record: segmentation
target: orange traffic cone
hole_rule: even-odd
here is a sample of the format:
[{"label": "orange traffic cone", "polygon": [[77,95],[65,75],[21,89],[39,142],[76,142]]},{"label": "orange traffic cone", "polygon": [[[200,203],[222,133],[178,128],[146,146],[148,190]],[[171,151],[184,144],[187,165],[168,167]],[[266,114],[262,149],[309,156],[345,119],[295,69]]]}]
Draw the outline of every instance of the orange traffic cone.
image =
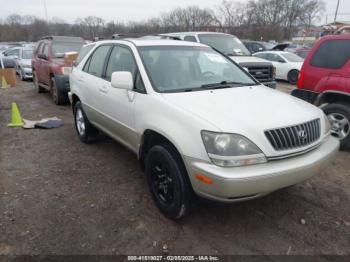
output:
[{"label": "orange traffic cone", "polygon": [[19,110],[16,103],[12,103],[11,121],[10,125],[9,123],[8,126],[9,127],[23,127],[24,123],[19,111]]}]

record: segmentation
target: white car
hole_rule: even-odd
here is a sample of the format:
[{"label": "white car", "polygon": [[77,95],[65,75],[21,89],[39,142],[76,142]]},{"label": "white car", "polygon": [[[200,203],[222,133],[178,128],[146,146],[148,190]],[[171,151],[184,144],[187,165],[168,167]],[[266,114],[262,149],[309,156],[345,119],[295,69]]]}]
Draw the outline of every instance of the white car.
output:
[{"label": "white car", "polygon": [[33,49],[29,47],[24,47],[19,49],[19,54],[18,58],[15,59],[16,65],[16,71],[18,75],[19,75],[21,80],[31,79],[33,78],[31,61],[33,54]]},{"label": "white car", "polygon": [[267,60],[252,56],[250,52],[246,47],[241,41],[240,39],[233,35],[217,32],[181,32],[175,33],[162,34],[162,36],[176,37],[182,40],[187,41],[201,43],[210,46],[229,57],[235,62],[247,69],[250,74],[261,83],[265,85],[274,89],[276,88],[275,74],[275,70],[272,64]]},{"label": "white car", "polygon": [[298,79],[299,72],[303,64],[304,59],[297,55],[293,53],[281,51],[267,51],[263,52],[259,52],[252,55],[254,56],[268,60],[273,63],[276,69],[276,79],[286,80],[292,84],[296,84]]},{"label": "white car", "polygon": [[76,131],[81,141],[87,143],[93,141],[100,130],[107,134],[124,145],[137,155],[142,168],[145,172],[151,194],[156,204],[165,215],[173,219],[178,219],[189,213],[195,195],[222,202],[234,202],[257,198],[279,189],[299,183],[321,172],[337,152],[339,147],[339,141],[330,135],[330,125],[322,110],[297,98],[261,85],[244,70],[229,59],[207,46],[197,43],[172,40],[129,40],[98,41],[73,69],[70,75],[71,90],[69,96],[73,109]]}]

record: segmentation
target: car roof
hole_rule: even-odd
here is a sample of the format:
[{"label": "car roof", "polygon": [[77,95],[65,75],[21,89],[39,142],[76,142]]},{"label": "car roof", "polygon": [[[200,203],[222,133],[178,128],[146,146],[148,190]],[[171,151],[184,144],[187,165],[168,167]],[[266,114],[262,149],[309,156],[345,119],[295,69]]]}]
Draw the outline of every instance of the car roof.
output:
[{"label": "car roof", "polygon": [[158,39],[124,39],[120,40],[105,40],[97,42],[100,44],[109,43],[132,43],[136,46],[184,46],[203,47],[207,47],[209,46],[203,44],[178,40]]},{"label": "car roof", "polygon": [[235,36],[235,35],[219,32],[210,32],[202,31],[199,31],[195,32],[183,32],[167,33],[161,35],[169,35],[174,36],[179,35],[177,36],[184,35],[192,35],[192,36],[204,34],[211,34],[224,35]]},{"label": "car roof", "polygon": [[268,50],[269,51],[265,51],[254,53],[256,54],[263,53],[267,53],[282,54],[290,54],[291,52],[284,51],[280,51]]}]

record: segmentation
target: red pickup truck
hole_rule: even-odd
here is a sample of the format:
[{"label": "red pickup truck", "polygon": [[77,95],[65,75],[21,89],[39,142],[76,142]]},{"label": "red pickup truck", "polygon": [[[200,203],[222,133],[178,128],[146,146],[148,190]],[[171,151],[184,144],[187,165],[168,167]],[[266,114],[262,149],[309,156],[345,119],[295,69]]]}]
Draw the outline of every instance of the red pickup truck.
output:
[{"label": "red pickup truck", "polygon": [[306,58],[299,74],[298,84],[297,82],[298,89],[293,90],[291,94],[322,108],[327,115],[332,126],[332,135],[340,139],[342,148],[348,148],[350,145],[350,34],[342,35],[329,35],[321,38],[314,46]]},{"label": "red pickup truck", "polygon": [[78,52],[83,47],[84,41],[82,38],[78,37],[56,36],[49,36],[43,38],[38,42],[34,52],[32,60],[33,80],[34,85],[39,94],[47,90],[51,92],[54,103],[58,105],[64,104],[68,102],[68,93],[70,89],[69,82],[69,74],[72,66],[72,62],[65,59],[65,53],[70,52]]}]

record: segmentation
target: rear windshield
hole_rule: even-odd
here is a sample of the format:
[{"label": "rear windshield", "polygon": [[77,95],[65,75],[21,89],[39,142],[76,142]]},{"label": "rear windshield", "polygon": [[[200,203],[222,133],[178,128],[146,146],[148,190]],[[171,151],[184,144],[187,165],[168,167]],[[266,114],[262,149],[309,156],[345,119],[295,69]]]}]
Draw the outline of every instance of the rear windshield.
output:
[{"label": "rear windshield", "polygon": [[199,34],[198,36],[200,40],[201,43],[211,46],[228,56],[237,56],[250,55],[250,52],[248,50],[240,40],[236,37],[232,35],[220,34]]},{"label": "rear windshield", "polygon": [[304,60],[304,59],[297,55],[292,53],[285,53],[281,55],[288,61],[291,62],[303,62]]},{"label": "rear windshield", "polygon": [[33,50],[23,50],[22,53],[22,59],[31,59],[33,55]]},{"label": "rear windshield", "polygon": [[321,44],[321,45],[316,51],[311,60],[310,65],[317,67],[335,69],[343,67],[350,58],[350,40],[331,40]]},{"label": "rear windshield", "polygon": [[80,50],[83,46],[83,42],[79,43],[60,42],[54,42],[52,46],[52,51],[55,57],[63,57],[65,52],[79,52]]}]

